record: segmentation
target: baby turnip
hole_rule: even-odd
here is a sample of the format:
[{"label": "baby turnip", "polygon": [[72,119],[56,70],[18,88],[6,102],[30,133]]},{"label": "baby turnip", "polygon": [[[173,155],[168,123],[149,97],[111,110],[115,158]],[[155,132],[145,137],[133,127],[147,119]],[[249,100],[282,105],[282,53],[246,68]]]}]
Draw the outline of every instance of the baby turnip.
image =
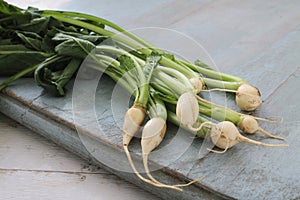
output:
[{"label": "baby turnip", "polygon": [[[135,107],[131,107],[126,113],[123,128],[123,147],[130,165],[135,174],[142,180],[145,182],[155,186],[160,187],[170,188],[181,191],[183,190],[174,186],[170,186],[157,183],[154,182],[141,176],[139,172],[137,170],[130,155],[130,153],[128,149],[128,146],[132,138],[135,136],[144,120],[145,114],[145,112],[141,109]],[[166,127],[164,125],[163,130],[160,130],[164,133],[160,135],[159,134],[158,140],[157,142],[157,137],[153,140],[149,140],[148,134],[149,135],[150,135],[148,131],[144,131],[146,135],[144,139],[142,141],[143,147],[143,151],[148,152],[150,152],[148,154],[152,151],[149,147],[150,145],[155,146],[154,148],[159,144],[163,137],[165,130]],[[148,129],[147,127],[146,130]],[[151,135],[154,136],[156,135]]]},{"label": "baby turnip", "polygon": [[[257,121],[258,120],[264,121],[272,123],[282,123],[277,121],[271,120],[265,118],[261,118],[243,114],[239,113],[224,106],[218,105],[214,103],[208,101],[198,96],[197,97],[197,101],[198,99],[199,106],[201,106],[199,111],[200,113],[219,121],[230,121],[234,123],[237,127],[247,134],[253,134],[257,132],[260,132],[264,134],[269,137],[281,140],[284,140],[284,138],[277,136],[273,135],[260,127]],[[277,116],[273,116],[277,118],[279,117]]]},{"label": "baby turnip", "polygon": [[182,94],[178,99],[176,107],[176,114],[179,120],[182,125],[187,127],[194,131],[197,131],[197,129],[193,127],[198,118],[199,112],[199,105],[197,100],[195,96],[196,95],[191,92],[187,92],[183,94]]},{"label": "baby turnip", "polygon": [[145,116],[145,110],[141,108],[134,106],[133,106],[126,112],[124,120],[122,132],[123,134],[123,146],[128,146],[131,140],[137,133],[144,120]]},{"label": "baby turnip", "polygon": [[[160,85],[165,90],[171,90],[167,93],[173,94],[177,100],[176,113],[177,116],[182,125],[187,127],[194,131],[198,131],[200,127],[196,128],[193,127],[198,117],[199,110],[199,106],[196,99],[197,93],[201,91],[203,87],[203,82],[201,76],[194,76],[189,79],[182,74],[178,71],[174,69],[158,66],[154,72],[154,82]],[[161,88],[155,88],[159,90]],[[159,82],[155,81],[159,80]]]},{"label": "baby turnip", "polygon": [[195,78],[191,78],[189,79],[192,85],[196,92],[197,93],[199,93],[203,90],[204,86],[203,80],[199,77],[193,77]]},{"label": "baby turnip", "polygon": [[157,180],[151,175],[148,165],[148,158],[151,151],[155,149],[161,142],[162,141],[166,131],[166,121],[161,118],[157,117],[149,120],[144,127],[142,134],[142,138],[141,143],[143,155],[143,162],[146,173],[149,178],[154,182],[162,186],[169,187],[174,189],[178,189],[178,187],[182,187],[190,185],[194,183],[203,179],[205,177],[201,177],[190,182],[185,184],[169,185],[162,183]]},{"label": "baby turnip", "polygon": [[[220,87],[237,87],[237,89],[216,88],[204,90],[201,91],[207,92],[216,91],[220,91],[234,93],[236,94],[235,99],[237,105],[241,110],[246,111],[252,111],[258,108],[261,104],[261,95],[258,89],[247,83],[239,84],[241,83],[226,83],[221,81],[215,80],[203,79],[205,80],[205,84],[209,86],[213,85],[212,87],[215,87],[220,84],[219,88]],[[221,82],[222,83],[215,83],[217,82]],[[216,86],[215,86],[212,84],[216,84]],[[226,86],[226,85],[230,85],[231,86]]]},{"label": "baby turnip", "polygon": [[241,110],[248,111],[252,111],[254,110],[261,105],[261,95],[258,89],[250,85],[245,83],[238,87],[236,94],[236,101],[237,105]]},{"label": "baby turnip", "polygon": [[164,119],[157,117],[150,119],[145,125],[143,129],[142,135],[141,146],[142,144],[143,157],[144,155],[146,156],[162,142],[160,141],[162,141],[166,131],[166,122]]},{"label": "baby turnip", "polygon": [[150,119],[145,125],[143,129],[141,142],[143,161],[145,171],[148,177],[157,184],[163,185],[165,184],[161,183],[154,178],[151,174],[148,165],[148,159],[149,155],[162,141],[164,137],[166,130],[166,122],[164,119],[157,117]]},{"label": "baby turnip", "polygon": [[198,64],[195,65],[190,63],[182,60],[178,60],[176,61],[184,65],[190,69],[206,76],[203,80],[203,84],[213,89],[205,90],[203,91],[220,91],[236,93],[236,102],[238,106],[241,110],[248,111],[252,111],[259,107],[261,103],[260,93],[258,89],[251,85],[241,78],[239,77],[219,72],[220,71],[213,70],[207,65],[201,62],[199,66]]},{"label": "baby turnip", "polygon": [[231,122],[227,121],[222,121],[224,122],[219,122],[219,123],[212,127],[210,135],[212,141],[215,145],[221,149],[224,149],[223,153],[228,149],[240,142],[245,142],[249,143],[263,146],[276,147],[280,147],[289,146],[286,144],[268,144],[253,140],[252,140],[241,135],[238,130],[236,126]]},{"label": "baby turnip", "polygon": [[253,134],[257,132],[260,132],[264,134],[269,137],[281,140],[284,140],[284,138],[277,136],[275,136],[265,130],[260,127],[257,121],[254,117],[246,115],[245,115],[241,117],[240,123],[238,123],[238,127],[245,133],[248,134]]}]

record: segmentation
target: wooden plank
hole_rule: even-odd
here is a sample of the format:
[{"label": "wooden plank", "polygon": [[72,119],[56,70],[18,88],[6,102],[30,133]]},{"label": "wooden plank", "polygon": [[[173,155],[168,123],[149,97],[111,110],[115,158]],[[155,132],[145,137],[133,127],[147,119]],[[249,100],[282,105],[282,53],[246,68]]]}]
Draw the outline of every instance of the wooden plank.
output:
[{"label": "wooden plank", "polygon": [[160,199],[134,186],[127,182],[127,183],[111,174],[98,174],[59,172],[37,171],[6,170],[0,169],[0,176],[1,180],[0,184],[1,188],[0,194],[2,199],[26,200],[29,199],[46,199],[44,200],[53,199],[60,200],[72,198],[73,200],[88,199],[94,200],[101,199],[123,199],[127,200],[134,199]]},{"label": "wooden plank", "polygon": [[273,43],[279,40],[288,33],[296,28],[299,24],[300,15],[298,11],[300,7],[300,1],[285,1],[279,0],[263,2],[259,0],[245,1],[237,2],[233,0],[221,1],[223,2],[213,1],[201,7],[197,12],[193,12],[188,16],[174,24],[166,25],[166,27],[180,31],[188,35],[204,46],[207,50],[219,68],[224,71],[234,70],[248,62],[251,58],[256,56],[268,49]]},{"label": "wooden plank", "polygon": [[158,199],[157,197],[121,179],[97,166],[93,165],[66,151],[59,146],[51,142],[45,138],[29,130],[25,127],[0,113],[0,128],[1,132],[0,147],[0,186],[1,188],[0,193],[1,199],[64,199],[68,198],[77,199],[81,199],[85,198],[92,199],[99,199],[99,197],[107,199]]},{"label": "wooden plank", "polygon": [[56,171],[85,172],[89,173],[93,172],[98,173],[104,173],[106,172],[93,166],[89,167],[88,168],[89,164],[85,161],[79,158],[79,157],[64,150],[59,146],[51,142],[45,138],[33,132],[26,128],[22,125],[12,120],[0,113],[0,128],[1,132],[0,149],[0,168],[5,169],[17,169],[32,170],[43,171],[41,170],[50,171]]}]

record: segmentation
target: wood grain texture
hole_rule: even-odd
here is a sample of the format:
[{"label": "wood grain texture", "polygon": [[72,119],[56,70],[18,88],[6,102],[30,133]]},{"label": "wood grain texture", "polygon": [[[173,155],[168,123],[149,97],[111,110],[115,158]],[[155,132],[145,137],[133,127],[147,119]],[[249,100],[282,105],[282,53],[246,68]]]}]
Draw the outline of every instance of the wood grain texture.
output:
[{"label": "wood grain texture", "polygon": [[43,137],[29,130],[25,127],[0,113],[0,179],[0,193],[1,199],[27,200],[28,199],[55,199],[59,200],[66,199],[90,199],[94,200],[103,199],[159,199],[159,198],[121,179],[97,166],[93,165],[70,153]]}]

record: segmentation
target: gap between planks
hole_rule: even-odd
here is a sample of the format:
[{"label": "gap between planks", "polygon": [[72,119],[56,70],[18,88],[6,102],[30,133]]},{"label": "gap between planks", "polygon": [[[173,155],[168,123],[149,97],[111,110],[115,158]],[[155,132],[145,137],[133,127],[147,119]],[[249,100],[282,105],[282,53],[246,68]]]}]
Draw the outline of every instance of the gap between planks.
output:
[{"label": "gap between planks", "polygon": [[12,169],[4,168],[0,168],[0,173],[1,171],[10,172],[30,172],[47,173],[55,173],[72,174],[80,175],[83,174],[96,174],[107,175],[111,175],[110,173],[106,172],[90,172],[74,171],[68,171],[52,170],[46,170],[30,169],[13,168]]}]

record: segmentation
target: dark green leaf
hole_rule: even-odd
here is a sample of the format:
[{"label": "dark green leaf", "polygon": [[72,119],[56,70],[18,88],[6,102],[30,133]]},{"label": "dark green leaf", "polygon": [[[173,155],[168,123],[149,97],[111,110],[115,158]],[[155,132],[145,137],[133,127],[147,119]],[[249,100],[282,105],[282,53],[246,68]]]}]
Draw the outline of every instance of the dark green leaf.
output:
[{"label": "dark green leaf", "polygon": [[11,29],[6,28],[2,28],[1,26],[0,30],[0,34],[3,39],[4,39],[4,38],[13,40],[16,36],[16,31]]},{"label": "dark green leaf", "polygon": [[1,37],[0,41],[0,45],[8,45],[12,44],[12,39],[2,39]]},{"label": "dark green leaf", "polygon": [[16,33],[18,37],[22,40],[27,47],[33,49],[37,50],[41,50],[42,40],[41,42],[42,38],[40,36],[35,33],[27,32],[18,32]]},{"label": "dark green leaf", "polygon": [[[52,94],[56,96],[61,96],[57,90],[56,84],[50,79],[57,74],[61,73],[68,63],[69,62],[69,58],[64,57],[60,56],[54,56],[46,60],[38,66],[34,73],[34,77],[37,84],[38,85],[42,87],[46,90]],[[54,72],[56,74],[51,74]]]},{"label": "dark green leaf", "polygon": [[10,4],[9,4],[6,2],[2,0],[0,0],[0,13],[9,14],[15,13],[19,13],[23,10],[22,9]]},{"label": "dark green leaf", "polygon": [[58,54],[59,55],[75,57],[84,59],[94,48],[95,50],[95,45],[92,43],[86,40],[84,40],[77,38],[73,37],[63,42],[55,47],[55,50]]},{"label": "dark green leaf", "polygon": [[[52,39],[53,41],[57,41],[60,42],[68,40],[73,38],[74,37],[67,34],[61,33],[56,33],[54,37]],[[61,30],[56,30],[59,31]]]},{"label": "dark green leaf", "polygon": [[[61,96],[65,95],[65,91],[64,87],[71,79],[78,69],[81,63],[81,59],[73,59],[70,61],[64,61],[60,62],[60,69],[55,69],[58,67],[53,67],[53,65],[43,65],[36,70],[35,73],[35,79],[38,85],[39,85],[52,94],[56,96]],[[58,63],[56,60],[55,64]]]},{"label": "dark green leaf", "polygon": [[55,83],[57,90],[60,95],[64,95],[65,94],[64,87],[70,80],[74,75],[78,69],[81,63],[81,59],[72,59],[71,61],[59,76],[56,75],[56,76],[51,79],[55,82]]},{"label": "dark green leaf", "polygon": [[42,39],[41,46],[41,51],[46,52],[54,52],[55,45],[50,37],[46,36]]},{"label": "dark green leaf", "polygon": [[24,45],[20,44],[13,44],[9,45],[0,45],[0,54],[3,54],[2,51],[12,51],[10,52],[15,53],[21,51],[30,51],[30,49],[26,48]]},{"label": "dark green leaf", "polygon": [[168,54],[166,53],[162,55],[167,58],[168,58],[173,61],[175,61],[175,58],[173,54]]},{"label": "dark green leaf", "polygon": [[50,17],[39,17],[41,18],[36,18],[32,19],[29,23],[23,24],[18,26],[18,28],[24,31],[39,33],[46,33],[47,29],[48,30],[50,19]]},{"label": "dark green leaf", "polygon": [[124,69],[125,71],[129,71],[135,68],[135,65],[133,60],[129,57],[125,55],[121,55],[118,59],[120,63],[120,68]]},{"label": "dark green leaf", "polygon": [[33,52],[29,53],[24,52],[22,53],[14,53],[7,55],[2,55],[0,58],[0,76],[5,76],[12,75],[19,72],[20,71],[37,64],[45,60],[47,58],[42,53],[36,52],[37,53]]}]

